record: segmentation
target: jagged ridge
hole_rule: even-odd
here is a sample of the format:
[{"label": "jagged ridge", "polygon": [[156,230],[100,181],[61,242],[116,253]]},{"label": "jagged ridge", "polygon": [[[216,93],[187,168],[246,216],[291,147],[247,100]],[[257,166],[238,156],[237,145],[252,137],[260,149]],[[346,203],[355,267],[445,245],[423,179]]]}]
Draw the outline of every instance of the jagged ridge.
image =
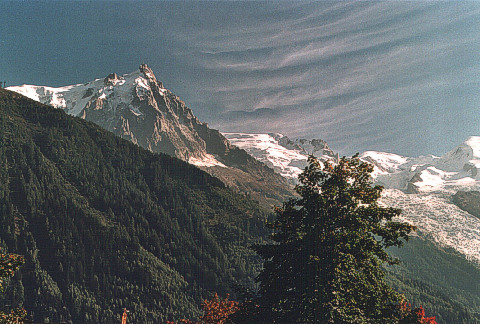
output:
[{"label": "jagged ridge", "polygon": [[113,73],[103,79],[97,79],[88,83],[57,88],[28,85],[7,88],[37,101],[62,109],[69,114],[91,121],[116,134],[154,152],[165,153],[191,163],[218,177],[229,186],[242,192],[248,192],[252,197],[269,205],[280,204],[285,198],[293,196],[293,190],[286,180],[242,150],[232,145],[219,131],[209,128],[207,123],[201,122],[185,104],[182,100],[167,89],[156,78],[153,72],[146,64],[142,64],[137,71],[120,76]]},{"label": "jagged ridge", "polygon": [[326,142],[320,139],[306,140],[308,139],[291,139],[284,135],[276,133],[263,134],[235,133],[224,132],[223,135],[233,144],[245,150],[251,155],[294,183],[296,183],[297,178],[307,164],[308,155],[313,155],[321,160],[327,160],[338,161],[338,154],[332,151],[328,146]]}]

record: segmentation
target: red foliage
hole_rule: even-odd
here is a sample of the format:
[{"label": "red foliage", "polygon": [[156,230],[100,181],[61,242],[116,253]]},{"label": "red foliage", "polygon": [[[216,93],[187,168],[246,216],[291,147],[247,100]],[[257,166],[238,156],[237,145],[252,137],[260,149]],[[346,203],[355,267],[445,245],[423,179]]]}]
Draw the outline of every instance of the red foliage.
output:
[{"label": "red foliage", "polygon": [[2,289],[4,280],[5,279],[9,277],[13,276],[14,272],[24,263],[24,257],[20,255],[14,254],[6,254],[0,253],[0,289]]},{"label": "red foliage", "polygon": [[167,321],[166,324],[201,324],[198,322],[194,322],[190,320],[186,319],[182,319],[177,322]]},{"label": "red foliage", "polygon": [[400,303],[400,317],[399,324],[437,324],[436,319],[435,321],[435,316],[431,317],[425,317],[425,312],[422,306],[416,308],[412,308],[411,304],[407,304],[407,302]]},{"label": "red foliage", "polygon": [[218,294],[217,296],[216,292],[212,300],[205,300],[202,306],[205,314],[201,318],[202,322],[206,324],[222,324],[227,323],[228,317],[239,309],[238,302],[228,300],[229,296],[228,293],[225,299],[219,299]]},{"label": "red foliage", "polygon": [[[24,257],[20,255],[14,254],[8,254],[0,253],[0,293],[2,290],[4,281],[9,277],[13,276],[15,271],[24,263]],[[0,312],[0,323],[8,323],[6,324],[15,323],[22,323],[26,315],[26,310],[22,308],[12,310],[8,313]]]},{"label": "red foliage", "polygon": [[167,324],[224,324],[228,323],[228,317],[239,309],[239,304],[235,301],[229,301],[229,295],[227,294],[226,298],[222,299],[221,300],[218,296],[216,292],[214,296],[211,300],[205,300],[202,304],[204,314],[200,318],[201,322],[196,322],[186,319],[182,319],[178,322],[167,322]]}]

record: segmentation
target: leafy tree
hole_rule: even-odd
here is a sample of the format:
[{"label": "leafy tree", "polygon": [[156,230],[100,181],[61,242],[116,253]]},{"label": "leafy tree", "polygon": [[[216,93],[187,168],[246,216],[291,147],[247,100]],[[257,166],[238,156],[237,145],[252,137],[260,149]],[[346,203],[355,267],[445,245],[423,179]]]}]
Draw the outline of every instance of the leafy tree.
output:
[{"label": "leafy tree", "polygon": [[0,312],[0,324],[17,324],[24,323],[24,318],[25,318],[27,314],[25,309],[21,308],[13,310],[12,310],[8,313]]},{"label": "leafy tree", "polygon": [[383,263],[394,264],[399,262],[385,253],[385,248],[392,246],[401,246],[415,226],[391,220],[402,212],[398,209],[380,206],[378,202],[383,187],[373,186],[370,175],[374,166],[361,161],[356,154],[351,158],[342,158],[336,166],[328,162],[322,163],[313,157],[309,157],[309,164],[299,177],[300,183],[296,189],[301,198],[289,200],[282,208],[276,208],[276,219],[268,225],[273,231],[272,238],[275,243],[255,246],[255,250],[264,258],[264,268],[258,277],[259,295],[255,321],[282,323],[394,323],[395,305],[399,304],[402,297],[386,284],[381,266]]},{"label": "leafy tree", "polygon": [[202,323],[209,324],[222,324],[229,323],[228,317],[239,309],[238,302],[229,300],[229,296],[228,293],[225,299],[220,299],[216,292],[214,296],[211,300],[205,300],[202,306],[204,313],[201,317]]},{"label": "leafy tree", "polygon": [[437,324],[436,319],[435,321],[435,316],[431,317],[425,317],[425,312],[422,306],[416,308],[412,308],[412,306],[406,302],[402,302],[399,307],[400,311],[400,316],[399,324]]},{"label": "leafy tree", "polygon": [[[4,289],[3,285],[6,279],[12,276],[17,269],[25,262],[23,256],[15,254],[8,254],[0,253],[0,292]],[[11,311],[7,313],[0,311],[0,324],[22,323],[26,315],[26,311],[22,308],[11,310]]]},{"label": "leafy tree", "polygon": [[[205,300],[202,304],[203,314],[200,318],[201,322],[194,322],[187,319],[183,319],[178,322],[178,324],[182,323],[187,324],[222,324],[231,323],[229,316],[233,314],[239,310],[239,303],[235,301],[230,301],[228,293],[225,299],[219,298],[216,292],[211,300]],[[167,322],[167,324],[177,324],[174,322]]]},{"label": "leafy tree", "polygon": [[13,276],[13,275],[24,262],[24,260],[23,256],[15,254],[8,254],[0,253],[0,290],[3,290],[3,285],[5,280],[9,277]]}]

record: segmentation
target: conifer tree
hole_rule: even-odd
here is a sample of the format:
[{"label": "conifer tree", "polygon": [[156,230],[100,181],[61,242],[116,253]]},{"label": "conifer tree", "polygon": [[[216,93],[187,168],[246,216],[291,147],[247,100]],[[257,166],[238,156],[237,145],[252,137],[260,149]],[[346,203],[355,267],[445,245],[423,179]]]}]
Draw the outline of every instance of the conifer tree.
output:
[{"label": "conifer tree", "polygon": [[391,220],[400,214],[400,210],[379,205],[382,187],[372,185],[371,174],[374,166],[361,161],[356,154],[351,158],[342,158],[336,166],[328,162],[323,164],[313,157],[309,157],[309,164],[299,177],[300,183],[296,189],[301,198],[289,200],[282,208],[276,208],[276,220],[269,224],[273,231],[272,238],[275,243],[254,247],[264,260],[264,267],[258,278],[259,286],[259,295],[256,314],[247,314],[259,322],[282,323],[395,323],[395,309],[402,297],[388,286],[381,267],[383,263],[394,264],[398,262],[385,253],[385,247],[402,246],[402,239],[407,240],[410,232],[414,230],[414,226]]}]

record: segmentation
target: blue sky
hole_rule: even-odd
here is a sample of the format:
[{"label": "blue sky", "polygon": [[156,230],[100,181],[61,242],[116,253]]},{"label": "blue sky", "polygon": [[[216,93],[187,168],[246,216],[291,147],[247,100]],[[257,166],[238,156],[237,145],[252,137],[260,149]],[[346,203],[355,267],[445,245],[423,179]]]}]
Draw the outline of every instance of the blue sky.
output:
[{"label": "blue sky", "polygon": [[375,2],[192,2],[48,2],[0,2],[0,78],[10,85],[31,84],[57,86],[86,82],[115,72],[119,74],[135,71],[140,63],[147,63],[166,87],[181,97],[200,119],[223,131],[280,132],[292,137],[322,138],[342,154],[351,154],[358,151],[379,150],[413,156],[424,154],[443,154],[472,135],[480,135],[480,2],[409,2],[397,1]]}]

